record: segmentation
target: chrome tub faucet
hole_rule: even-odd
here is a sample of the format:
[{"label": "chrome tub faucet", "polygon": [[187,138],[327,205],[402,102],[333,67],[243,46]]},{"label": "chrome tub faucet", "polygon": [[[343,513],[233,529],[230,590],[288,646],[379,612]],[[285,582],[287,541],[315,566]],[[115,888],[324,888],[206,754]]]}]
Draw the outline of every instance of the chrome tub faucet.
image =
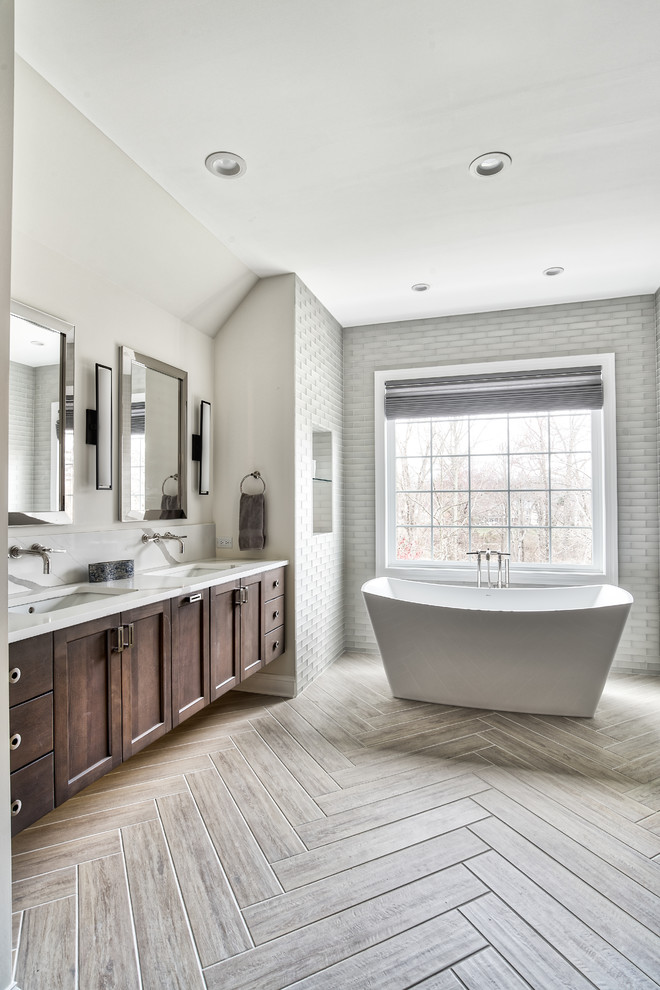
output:
[{"label": "chrome tub faucet", "polygon": [[[509,564],[510,552],[491,550],[489,548],[473,551],[467,552],[467,555],[472,555],[476,556],[477,569],[477,587],[481,589],[482,583],[482,556],[485,560],[487,565],[487,584],[488,588],[496,587],[499,588],[509,588]],[[494,586],[491,579],[491,557],[497,557],[497,578],[496,583]]]}]

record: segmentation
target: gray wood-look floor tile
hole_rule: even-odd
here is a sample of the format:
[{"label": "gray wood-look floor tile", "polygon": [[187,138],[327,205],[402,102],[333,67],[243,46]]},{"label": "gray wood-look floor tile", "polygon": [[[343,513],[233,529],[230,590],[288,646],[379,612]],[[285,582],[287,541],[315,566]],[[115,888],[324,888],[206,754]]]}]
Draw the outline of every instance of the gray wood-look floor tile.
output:
[{"label": "gray wood-look floor tile", "polygon": [[122,855],[117,855],[81,864],[79,870],[78,911],[79,945],[78,954],[79,976],[79,990],[96,990],[110,982],[113,986],[139,987],[138,965],[133,943],[133,932],[126,874]]},{"label": "gray wood-look floor tile", "polygon": [[239,810],[226,786],[214,769],[193,774],[188,777],[189,785],[239,905],[243,907],[275,895],[282,890],[257,841]]},{"label": "gray wood-look floor tile", "polygon": [[52,812],[14,840],[13,950],[20,990],[171,990],[345,990],[594,990],[660,990],[660,678],[613,674],[593,719],[470,710],[391,698],[380,660],[373,655],[345,654],[296,700],[233,691]]},{"label": "gray wood-look floor tile", "polygon": [[486,890],[480,882],[471,883],[469,871],[463,866],[459,865],[409,884],[314,923],[290,935],[286,935],[209,969],[205,973],[209,990],[262,990],[266,984],[270,990],[280,990],[335,963],[418,925],[476,897]]},{"label": "gray wood-look floor tile", "polygon": [[129,885],[131,905],[135,926],[143,990],[161,990],[164,986],[175,990],[204,990],[204,982],[180,896],[168,849],[159,822],[152,821],[125,828],[122,832],[123,846]]},{"label": "gray wood-look floor tile", "polygon": [[487,846],[465,827],[451,832],[318,880],[246,909],[244,914],[254,940],[258,944],[291,932],[312,922],[388,891],[467,860],[487,850]]},{"label": "gray wood-look floor tile", "polygon": [[525,990],[529,990],[529,983],[521,978],[509,964],[494,949],[489,947],[473,955],[454,966],[454,973],[459,976],[462,982],[468,990]]},{"label": "gray wood-look floor tile", "polygon": [[76,961],[76,902],[73,896],[28,909],[24,914],[16,968],[16,981],[21,990],[75,990],[77,970]]},{"label": "gray wood-look floor tile", "polygon": [[160,799],[158,805],[163,827],[199,956],[203,967],[207,966],[250,948],[253,944],[232,891],[198,810],[190,794],[181,794]]}]

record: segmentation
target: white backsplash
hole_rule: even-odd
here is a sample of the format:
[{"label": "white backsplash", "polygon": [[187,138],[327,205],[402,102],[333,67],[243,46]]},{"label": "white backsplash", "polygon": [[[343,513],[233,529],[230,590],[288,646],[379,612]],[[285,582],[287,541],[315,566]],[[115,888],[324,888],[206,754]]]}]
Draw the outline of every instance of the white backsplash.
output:
[{"label": "white backsplash", "polygon": [[[8,590],[10,595],[43,588],[88,581],[88,565],[92,563],[128,559],[133,559],[136,572],[160,566],[215,557],[215,524],[172,525],[169,520],[159,525],[137,528],[91,532],[59,533],[57,527],[45,527],[28,531],[21,528],[19,535],[9,530],[8,548],[14,544],[29,548],[36,541],[43,546],[66,551],[51,555],[50,574],[44,575],[40,556],[27,555],[8,561]],[[142,544],[142,534],[164,533],[168,531],[185,538],[185,555],[181,555],[176,541]]]}]

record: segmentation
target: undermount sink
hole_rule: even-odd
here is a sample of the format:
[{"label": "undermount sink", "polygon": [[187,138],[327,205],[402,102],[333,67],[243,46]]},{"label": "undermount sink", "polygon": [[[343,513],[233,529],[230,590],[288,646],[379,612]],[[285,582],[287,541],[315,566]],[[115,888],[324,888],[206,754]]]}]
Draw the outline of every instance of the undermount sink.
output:
[{"label": "undermount sink", "polygon": [[217,572],[236,568],[241,565],[231,562],[225,562],[219,561],[202,564],[198,563],[194,563],[183,565],[173,565],[170,567],[153,570],[148,571],[148,576],[187,577],[205,577]]},{"label": "undermount sink", "polygon": [[34,614],[39,615],[87,604],[97,604],[114,596],[128,596],[137,592],[121,588],[105,588],[93,589],[86,585],[79,585],[63,588],[45,590],[39,597],[32,597],[19,603],[8,605],[9,614],[20,615]]}]

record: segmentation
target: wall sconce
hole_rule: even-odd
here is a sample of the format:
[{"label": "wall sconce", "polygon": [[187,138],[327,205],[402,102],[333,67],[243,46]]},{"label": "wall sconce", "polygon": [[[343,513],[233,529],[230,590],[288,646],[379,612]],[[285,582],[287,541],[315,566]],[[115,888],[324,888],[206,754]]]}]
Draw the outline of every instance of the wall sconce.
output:
[{"label": "wall sconce", "polygon": [[113,457],[112,440],[112,368],[97,363],[95,367],[96,389],[96,410],[86,410],[86,443],[96,445],[96,490],[112,490],[112,461]]},{"label": "wall sconce", "polygon": [[200,433],[192,435],[192,459],[199,462],[199,495],[208,495],[210,490],[211,422],[211,403],[201,400],[200,405]]}]

